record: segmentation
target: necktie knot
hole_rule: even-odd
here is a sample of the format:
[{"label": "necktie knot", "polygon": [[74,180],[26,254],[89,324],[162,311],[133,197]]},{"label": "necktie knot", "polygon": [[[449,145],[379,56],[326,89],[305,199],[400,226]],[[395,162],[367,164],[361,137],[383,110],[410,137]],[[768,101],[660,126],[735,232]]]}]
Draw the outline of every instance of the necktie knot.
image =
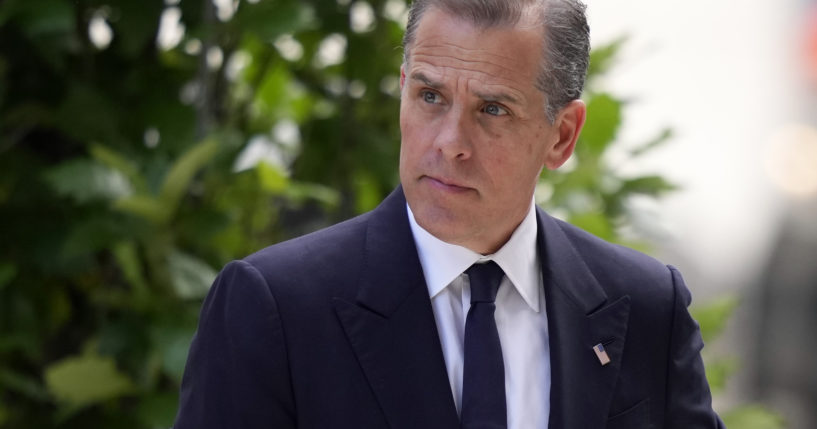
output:
[{"label": "necktie knot", "polygon": [[471,304],[478,302],[494,302],[502,279],[504,275],[503,270],[493,260],[485,263],[474,263],[471,267],[465,271],[469,278],[471,293]]}]

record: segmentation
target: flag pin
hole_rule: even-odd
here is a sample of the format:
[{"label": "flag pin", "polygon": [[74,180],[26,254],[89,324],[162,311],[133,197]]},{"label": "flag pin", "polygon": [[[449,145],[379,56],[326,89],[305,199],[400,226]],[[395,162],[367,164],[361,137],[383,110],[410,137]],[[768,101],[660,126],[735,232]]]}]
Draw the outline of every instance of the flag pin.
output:
[{"label": "flag pin", "polygon": [[603,345],[600,343],[592,347],[602,366],[609,364],[611,361]]}]

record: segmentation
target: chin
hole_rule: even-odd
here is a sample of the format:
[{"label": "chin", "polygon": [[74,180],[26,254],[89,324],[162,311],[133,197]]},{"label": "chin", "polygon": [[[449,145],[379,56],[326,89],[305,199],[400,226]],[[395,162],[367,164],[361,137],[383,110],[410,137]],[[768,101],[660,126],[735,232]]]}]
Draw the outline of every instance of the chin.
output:
[{"label": "chin", "polygon": [[455,243],[457,238],[463,228],[463,218],[456,215],[453,211],[439,207],[430,206],[427,204],[423,204],[416,210],[412,208],[417,223],[427,231],[436,237],[444,241],[451,243]]}]

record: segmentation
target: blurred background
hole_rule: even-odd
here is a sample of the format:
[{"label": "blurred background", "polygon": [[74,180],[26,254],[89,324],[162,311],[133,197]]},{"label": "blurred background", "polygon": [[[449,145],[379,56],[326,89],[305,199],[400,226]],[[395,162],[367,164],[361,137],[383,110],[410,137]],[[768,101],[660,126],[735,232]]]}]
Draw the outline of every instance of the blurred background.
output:
[{"label": "blurred background", "polygon": [[629,35],[617,69],[605,77],[606,87],[628,99],[618,149],[650,133],[656,124],[669,125],[675,132],[672,141],[642,158],[615,164],[629,172],[658,171],[681,188],[663,198],[638,201],[639,218],[650,229],[656,256],[681,268],[697,304],[730,295],[738,298],[738,305],[723,337],[707,347],[717,353],[727,350],[739,359],[733,360],[735,375],[715,401],[720,410],[740,401],[763,401],[785,418],[788,428],[817,428],[817,333],[817,199],[817,2],[804,0],[767,1],[703,1],[670,2],[659,6],[646,0],[589,1],[592,33],[596,42]]},{"label": "blurred background", "polygon": [[[397,183],[400,42],[406,17],[406,1],[182,0],[3,0],[0,4],[0,428],[167,428],[175,415],[180,380],[202,300],[218,270],[230,260],[373,208]],[[680,268],[694,295],[693,312],[706,339],[707,374],[715,391],[715,406],[731,428],[813,428],[817,421],[817,278],[817,1],[650,2],[645,0],[587,1],[594,51],[586,90],[589,119],[574,158],[560,171],[544,173],[536,198],[545,209],[606,239],[636,247]]]}]

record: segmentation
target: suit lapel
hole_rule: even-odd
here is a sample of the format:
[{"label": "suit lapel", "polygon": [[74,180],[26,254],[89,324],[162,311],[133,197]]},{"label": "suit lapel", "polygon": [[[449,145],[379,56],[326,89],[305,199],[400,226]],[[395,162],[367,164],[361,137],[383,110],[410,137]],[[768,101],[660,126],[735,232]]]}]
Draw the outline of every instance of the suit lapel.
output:
[{"label": "suit lapel", "polygon": [[367,231],[364,268],[355,303],[335,298],[333,305],[370,385],[391,427],[396,428],[409,428],[458,427],[458,420],[427,288],[408,221],[402,188],[398,188],[371,215]]},{"label": "suit lapel", "polygon": [[[552,385],[551,394],[550,428],[604,427],[622,358],[626,335],[630,304],[629,296],[625,296],[610,302],[600,285],[557,222],[542,211],[537,210],[540,257],[544,282],[550,340]],[[594,352],[593,346],[602,343],[611,362],[603,366]]]},{"label": "suit lapel", "polygon": [[[390,426],[394,428],[451,428],[459,425],[429,297],[407,217],[402,189],[398,188],[372,213],[367,230],[364,268],[355,302],[334,298],[333,305],[360,364]],[[543,273],[550,340],[552,378],[549,428],[604,427],[624,348],[630,306],[629,297],[625,296],[611,302],[558,223],[542,211],[537,209],[538,241]],[[603,367],[593,351],[593,346],[602,343],[612,362]]]}]

